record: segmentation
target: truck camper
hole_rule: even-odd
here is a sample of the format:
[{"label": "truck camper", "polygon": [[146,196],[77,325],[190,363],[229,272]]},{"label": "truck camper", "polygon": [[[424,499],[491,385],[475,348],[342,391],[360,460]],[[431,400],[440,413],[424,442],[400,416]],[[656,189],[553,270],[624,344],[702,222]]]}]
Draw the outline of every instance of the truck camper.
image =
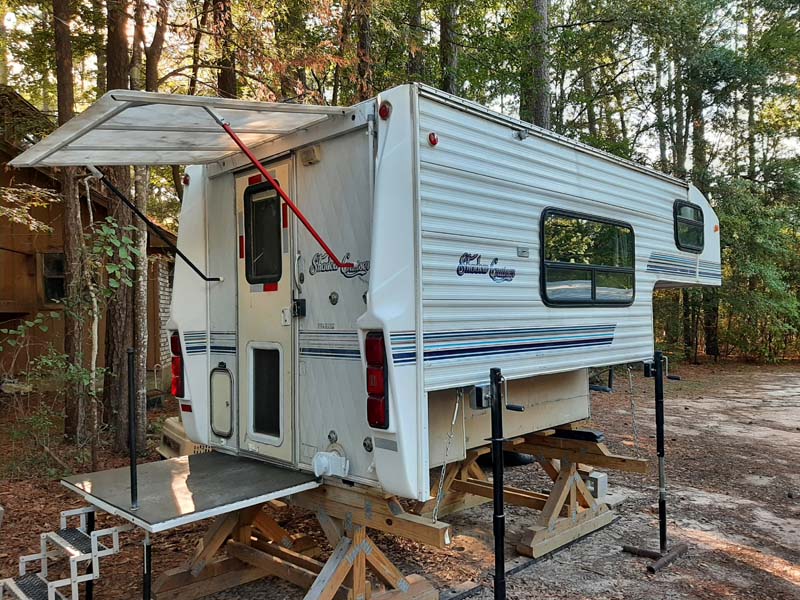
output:
[{"label": "truck camper", "polygon": [[590,417],[589,368],[653,359],[653,293],[656,288],[721,284],[719,222],[709,202],[691,184],[421,84],[409,84],[347,108],[114,91],[16,159],[13,165],[187,165],[177,247],[185,260],[176,263],[170,322],[173,387],[188,438],[225,455],[244,456],[319,478],[336,478],[423,503],[431,498],[431,468],[462,460],[490,438],[490,416],[483,398],[491,367],[503,370],[506,399],[525,410],[505,414],[505,435],[518,437]]},{"label": "truck camper", "polygon": [[[15,160],[14,165],[187,164],[178,247],[211,281],[205,281],[184,261],[176,264],[172,308],[173,391],[179,397],[184,428],[191,439],[221,452],[240,454],[371,485],[408,498],[428,499],[431,467],[458,460],[489,437],[489,413],[476,404],[474,386],[486,383],[491,366],[503,369],[509,399],[527,410],[507,416],[506,433],[523,434],[590,417],[588,368],[646,360],[653,355],[652,295],[655,288],[721,284],[719,224],[711,206],[696,188],[679,180],[420,84],[398,86],[350,108],[251,102],[123,91],[110,92],[90,109]],[[271,183],[225,133],[225,123],[271,175]],[[464,398],[447,457],[443,455],[457,398]]]}]

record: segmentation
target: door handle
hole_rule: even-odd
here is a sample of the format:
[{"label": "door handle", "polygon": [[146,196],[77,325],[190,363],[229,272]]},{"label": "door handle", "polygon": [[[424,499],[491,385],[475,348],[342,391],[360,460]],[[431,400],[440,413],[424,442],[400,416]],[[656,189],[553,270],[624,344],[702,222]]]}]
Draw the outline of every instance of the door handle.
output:
[{"label": "door handle", "polygon": [[302,292],[302,286],[304,282],[304,276],[301,263],[302,261],[302,255],[298,252],[295,257],[295,262],[294,266],[293,275],[295,285],[299,292]]}]

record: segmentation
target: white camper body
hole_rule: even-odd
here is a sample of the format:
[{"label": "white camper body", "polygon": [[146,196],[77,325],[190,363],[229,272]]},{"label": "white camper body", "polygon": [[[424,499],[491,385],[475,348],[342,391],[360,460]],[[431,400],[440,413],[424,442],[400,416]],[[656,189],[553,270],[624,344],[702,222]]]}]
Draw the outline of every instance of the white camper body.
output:
[{"label": "white camper body", "polygon": [[[652,300],[654,288],[721,284],[718,218],[702,195],[688,184],[425,86],[405,84],[348,109],[257,103],[120,92],[74,126],[71,152],[42,143],[29,164],[197,164],[189,168],[180,220],[179,248],[207,274],[223,280],[206,282],[183,262],[176,262],[171,325],[180,337],[183,376],[182,419],[190,439],[218,450],[342,477],[409,498],[428,500],[430,467],[465,458],[466,450],[486,444],[490,427],[488,411],[469,407],[470,387],[487,383],[490,367],[500,367],[508,382],[508,401],[527,407],[523,413],[505,413],[505,433],[511,437],[590,417],[588,368],[651,359],[654,351]],[[209,107],[226,117],[332,250],[351,266],[340,268],[274,190],[202,110]],[[368,377],[377,414],[368,421]],[[445,457],[446,442],[452,426],[454,436]],[[456,401],[461,407],[452,425]]]}]

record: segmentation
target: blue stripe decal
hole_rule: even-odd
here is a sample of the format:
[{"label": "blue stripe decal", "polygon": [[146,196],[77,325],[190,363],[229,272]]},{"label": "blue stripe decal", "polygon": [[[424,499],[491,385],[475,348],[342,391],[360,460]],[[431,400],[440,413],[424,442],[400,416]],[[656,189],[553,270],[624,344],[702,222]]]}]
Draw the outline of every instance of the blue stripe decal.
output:
[{"label": "blue stripe decal", "polygon": [[322,358],[353,361],[361,361],[361,356],[357,330],[301,330],[298,335],[299,343],[299,356],[307,358]]},{"label": "blue stripe decal", "polygon": [[651,252],[647,265],[647,271],[657,273],[686,276],[694,278],[697,274],[697,259],[690,258],[679,255],[655,252]]},{"label": "blue stripe decal", "polygon": [[[611,345],[613,343],[616,324],[603,325],[550,327],[515,329],[496,329],[424,333],[424,343],[423,358],[426,363],[464,358],[505,355],[537,353],[547,351],[556,351],[573,348],[585,348]],[[392,334],[392,354],[394,363],[398,365],[411,364],[417,362],[417,350],[414,335],[407,332]]]},{"label": "blue stripe decal", "polygon": [[214,331],[210,332],[204,331],[186,331],[183,335],[185,342],[185,351],[187,355],[197,355],[209,352],[216,354],[222,354],[233,355],[237,354],[237,338],[235,332],[225,331]]}]

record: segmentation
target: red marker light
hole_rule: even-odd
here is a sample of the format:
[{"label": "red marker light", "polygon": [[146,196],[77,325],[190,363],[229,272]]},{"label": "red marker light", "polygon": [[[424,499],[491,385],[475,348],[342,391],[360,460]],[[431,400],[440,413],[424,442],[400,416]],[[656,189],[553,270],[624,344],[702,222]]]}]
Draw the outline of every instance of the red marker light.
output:
[{"label": "red marker light", "polygon": [[189,186],[190,182],[190,177],[189,175],[185,173],[183,176],[182,181],[183,185],[185,186]]},{"label": "red marker light", "polygon": [[434,132],[430,132],[428,135],[428,141],[431,146],[435,146],[439,143],[439,139],[437,134]]},{"label": "red marker light", "polygon": [[382,102],[379,108],[379,115],[382,120],[387,120],[391,114],[391,105],[387,102]]}]

